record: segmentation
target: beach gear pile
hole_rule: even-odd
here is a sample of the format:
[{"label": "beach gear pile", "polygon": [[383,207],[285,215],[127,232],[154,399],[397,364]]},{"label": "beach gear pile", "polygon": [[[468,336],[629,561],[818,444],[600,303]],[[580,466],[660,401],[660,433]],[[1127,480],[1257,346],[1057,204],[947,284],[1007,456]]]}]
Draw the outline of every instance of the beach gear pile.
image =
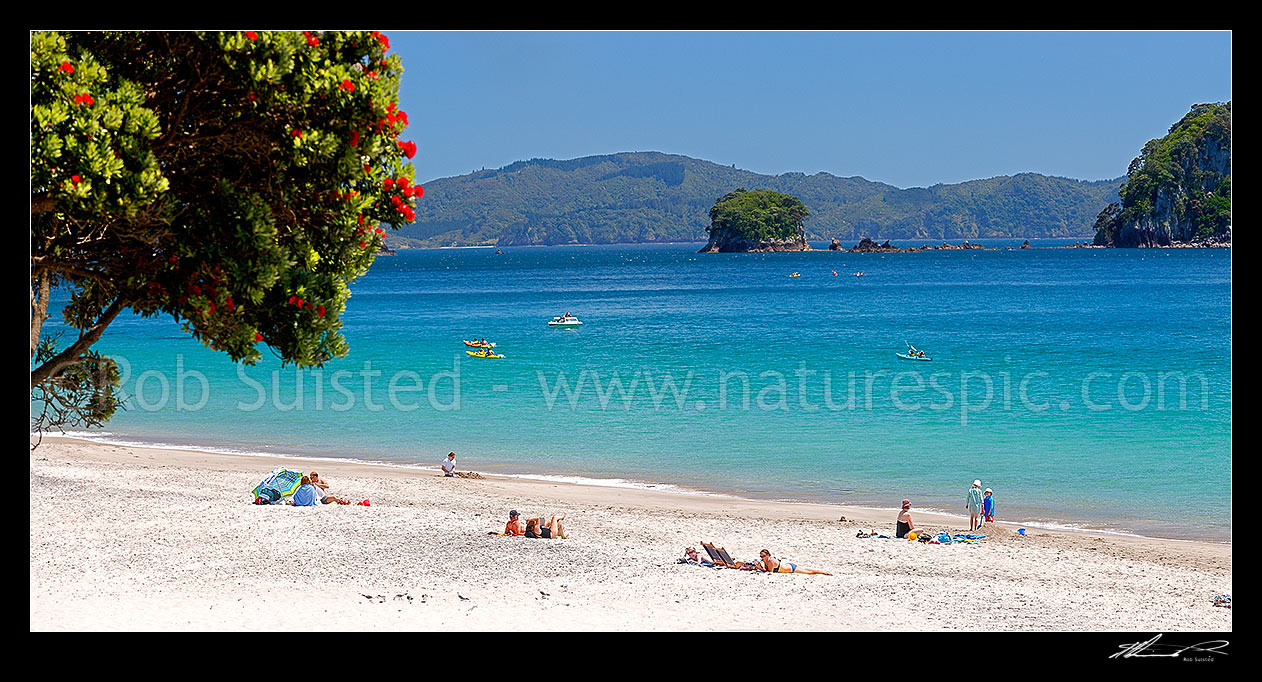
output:
[{"label": "beach gear pile", "polygon": [[1230,609],[1232,608],[1231,599],[1231,595],[1225,593],[1215,596],[1212,606]]},{"label": "beach gear pile", "polygon": [[[279,467],[268,474],[251,492],[254,497],[253,504],[257,505],[276,504],[283,504],[284,498],[292,496],[301,486],[301,480],[304,474],[300,471],[289,470],[284,467]],[[368,498],[353,504],[357,506],[372,506]],[[340,505],[351,505],[350,501],[339,501]]]},{"label": "beach gear pile", "polygon": [[985,538],[985,535],[977,534],[949,534],[945,532],[941,532],[929,540],[924,541],[930,544],[977,544],[980,540]]}]

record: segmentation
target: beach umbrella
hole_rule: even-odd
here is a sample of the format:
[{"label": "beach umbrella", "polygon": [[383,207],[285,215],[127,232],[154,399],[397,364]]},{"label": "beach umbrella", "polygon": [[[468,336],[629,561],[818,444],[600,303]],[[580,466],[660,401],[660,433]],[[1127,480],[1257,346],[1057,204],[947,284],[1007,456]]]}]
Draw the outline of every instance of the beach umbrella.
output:
[{"label": "beach umbrella", "polygon": [[251,492],[256,499],[264,488],[268,488],[277,491],[282,498],[293,494],[301,484],[302,472],[289,470],[283,467],[279,467],[274,470]]}]

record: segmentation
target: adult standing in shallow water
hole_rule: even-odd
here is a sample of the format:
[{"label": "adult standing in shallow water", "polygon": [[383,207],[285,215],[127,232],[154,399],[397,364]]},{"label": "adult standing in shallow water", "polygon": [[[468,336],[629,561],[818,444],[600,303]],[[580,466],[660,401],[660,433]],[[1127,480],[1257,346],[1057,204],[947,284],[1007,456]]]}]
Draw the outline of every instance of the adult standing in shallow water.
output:
[{"label": "adult standing in shallow water", "polygon": [[980,479],[974,481],[966,497],[966,508],[970,515],[970,532],[980,528],[980,523],[979,518],[981,513],[982,503],[982,493]]}]

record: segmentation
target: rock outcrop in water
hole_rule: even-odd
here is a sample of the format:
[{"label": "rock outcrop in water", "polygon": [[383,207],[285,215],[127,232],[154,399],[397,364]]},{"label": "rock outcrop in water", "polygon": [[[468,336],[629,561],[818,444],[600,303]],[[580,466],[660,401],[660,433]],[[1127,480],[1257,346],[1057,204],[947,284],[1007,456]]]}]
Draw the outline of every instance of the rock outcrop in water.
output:
[{"label": "rock outcrop in water", "polygon": [[893,246],[888,239],[883,243],[879,244],[867,237],[863,237],[856,246],[846,250],[847,253],[910,253],[937,250],[995,250],[978,244],[972,244],[966,240],[962,244],[954,245],[945,242],[938,246],[925,244],[919,247],[901,247]]},{"label": "rock outcrop in water", "polygon": [[710,240],[698,253],[739,252],[783,252],[812,250],[807,242],[803,222],[810,212],[798,198],[769,190],[748,191],[742,188],[721,197],[710,210],[711,226],[707,228]]},{"label": "rock outcrop in water", "polygon": [[1231,246],[1231,103],[1221,104],[1197,104],[1160,139],[1150,140],[1130,166],[1127,179],[1119,191],[1121,202],[1111,204],[1097,215],[1094,245],[1124,247],[1192,246]]}]

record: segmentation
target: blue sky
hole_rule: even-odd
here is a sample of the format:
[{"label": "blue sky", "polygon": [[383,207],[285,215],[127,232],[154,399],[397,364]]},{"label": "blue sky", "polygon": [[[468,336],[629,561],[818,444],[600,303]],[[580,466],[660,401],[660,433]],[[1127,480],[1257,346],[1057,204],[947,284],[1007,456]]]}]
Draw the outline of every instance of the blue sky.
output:
[{"label": "blue sky", "polygon": [[1231,33],[1226,31],[909,32],[587,31],[394,31],[386,32],[405,67],[400,101],[411,122],[403,137],[419,144],[414,164],[421,182],[536,157],[561,159],[626,151],[657,151],[681,154],[766,174],[823,171],[910,187],[1029,172],[1091,180],[1120,177],[1146,141],[1160,136],[1194,104],[1231,99]]}]

